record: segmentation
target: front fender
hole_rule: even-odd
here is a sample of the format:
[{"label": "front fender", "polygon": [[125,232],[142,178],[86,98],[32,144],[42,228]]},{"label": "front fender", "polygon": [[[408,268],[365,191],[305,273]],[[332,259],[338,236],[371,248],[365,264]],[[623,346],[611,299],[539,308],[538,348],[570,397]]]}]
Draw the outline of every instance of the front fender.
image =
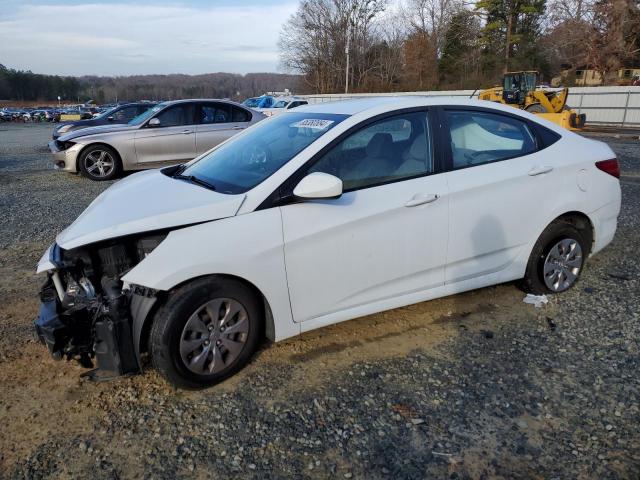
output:
[{"label": "front fender", "polygon": [[148,256],[122,278],[124,282],[161,291],[168,291],[181,284],[199,277],[218,274],[235,276],[252,284],[262,293],[271,310],[274,320],[274,340],[280,340],[299,334],[300,326],[294,323],[291,312],[285,267],[281,216],[279,208],[272,208],[188,227],[170,232],[164,241]]}]

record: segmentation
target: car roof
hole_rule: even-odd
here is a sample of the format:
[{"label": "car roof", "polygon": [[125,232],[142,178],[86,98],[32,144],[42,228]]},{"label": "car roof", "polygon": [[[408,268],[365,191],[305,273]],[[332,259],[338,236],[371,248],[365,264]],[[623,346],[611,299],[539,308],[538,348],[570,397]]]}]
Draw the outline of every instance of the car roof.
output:
[{"label": "car roof", "polygon": [[568,131],[554,123],[524,110],[500,103],[481,100],[476,100],[458,96],[448,96],[390,95],[388,96],[369,96],[353,99],[303,105],[283,113],[289,115],[307,112],[308,113],[336,114],[352,116],[358,114],[365,114],[369,112],[374,115],[406,108],[436,106],[473,107],[505,112],[511,115],[523,117],[542,125],[565,136]]},{"label": "car roof", "polygon": [[108,109],[117,108],[135,105],[137,106],[140,105],[146,105],[153,106],[158,104],[160,102],[126,102],[128,103],[123,103],[109,107],[97,107],[100,108],[106,108]]},{"label": "car roof", "polygon": [[494,102],[490,102],[482,100],[473,100],[465,97],[453,96],[446,96],[392,95],[390,96],[370,96],[353,99],[308,104],[295,109],[296,112],[320,113],[335,114],[352,115],[387,106],[389,110],[425,106],[436,106],[440,105],[461,106],[469,106],[487,108],[506,111],[510,113],[517,113],[522,111],[509,106],[507,106]]},{"label": "car roof", "polygon": [[[170,105],[189,102],[219,102],[231,104],[236,105],[242,105],[239,103],[228,99],[210,98],[193,98],[191,99],[187,99],[173,100],[162,102],[161,103],[166,105]],[[247,107],[242,106],[245,108]]]}]

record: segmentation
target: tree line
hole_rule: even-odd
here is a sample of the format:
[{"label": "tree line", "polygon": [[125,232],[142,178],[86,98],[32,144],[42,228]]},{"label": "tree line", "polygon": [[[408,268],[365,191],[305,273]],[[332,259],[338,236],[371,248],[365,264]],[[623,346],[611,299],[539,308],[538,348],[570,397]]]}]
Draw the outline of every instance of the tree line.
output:
[{"label": "tree line", "polygon": [[282,29],[279,44],[281,63],[286,70],[301,74],[310,89],[317,93],[385,91],[412,91],[487,87],[497,83],[504,71],[539,70],[546,82],[563,71],[566,75],[565,82],[570,84],[577,69],[588,68],[599,72],[606,83],[614,83],[618,68],[640,65],[640,0],[480,0],[470,3],[466,0],[403,0],[399,7],[384,0],[303,0]]},{"label": "tree line", "polygon": [[260,95],[268,91],[282,91],[289,89],[294,92],[300,85],[300,76],[291,74],[263,73],[251,73],[244,75],[228,73],[215,73],[199,75],[145,75],[110,77],[84,76],[81,77],[46,75],[12,69],[0,65],[0,99],[23,101],[56,101],[59,95],[63,103],[85,102],[91,99],[100,104],[144,99],[151,100],[167,100],[187,98],[229,98],[237,100],[252,96]]}]

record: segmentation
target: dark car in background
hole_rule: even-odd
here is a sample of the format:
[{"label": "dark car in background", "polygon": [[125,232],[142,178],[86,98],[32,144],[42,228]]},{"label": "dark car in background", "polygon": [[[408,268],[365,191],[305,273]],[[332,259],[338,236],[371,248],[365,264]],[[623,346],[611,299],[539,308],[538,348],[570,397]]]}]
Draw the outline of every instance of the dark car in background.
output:
[{"label": "dark car in background", "polygon": [[119,105],[111,109],[96,117],[88,119],[62,123],[54,129],[52,136],[54,140],[63,135],[73,131],[85,128],[113,124],[125,124],[137,116],[143,113],[157,104],[149,102],[139,102],[137,103],[130,103]]}]

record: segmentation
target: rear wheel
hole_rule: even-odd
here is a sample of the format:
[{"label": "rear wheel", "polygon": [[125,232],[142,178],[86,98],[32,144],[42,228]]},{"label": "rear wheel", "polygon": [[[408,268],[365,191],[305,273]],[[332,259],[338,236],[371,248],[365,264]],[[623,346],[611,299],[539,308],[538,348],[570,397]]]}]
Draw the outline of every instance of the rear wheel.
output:
[{"label": "rear wheel", "polygon": [[165,305],[156,315],[150,335],[151,356],[154,366],[169,382],[179,387],[194,389],[213,385],[236,373],[249,361],[259,342],[263,323],[262,309],[256,295],[248,286],[237,280],[217,277],[209,277],[189,283],[173,292]]},{"label": "rear wheel", "polygon": [[120,159],[114,149],[105,145],[94,145],[85,149],[81,154],[79,160],[79,169],[84,176],[92,180],[101,181],[112,180],[120,173],[121,169]]},{"label": "rear wheel", "polygon": [[563,292],[575,285],[582,271],[585,259],[589,251],[589,247],[582,233],[573,224],[563,221],[558,221],[551,224],[542,234],[534,246],[528,262],[525,276],[522,282],[523,289],[528,292],[536,294],[555,293]]}]

